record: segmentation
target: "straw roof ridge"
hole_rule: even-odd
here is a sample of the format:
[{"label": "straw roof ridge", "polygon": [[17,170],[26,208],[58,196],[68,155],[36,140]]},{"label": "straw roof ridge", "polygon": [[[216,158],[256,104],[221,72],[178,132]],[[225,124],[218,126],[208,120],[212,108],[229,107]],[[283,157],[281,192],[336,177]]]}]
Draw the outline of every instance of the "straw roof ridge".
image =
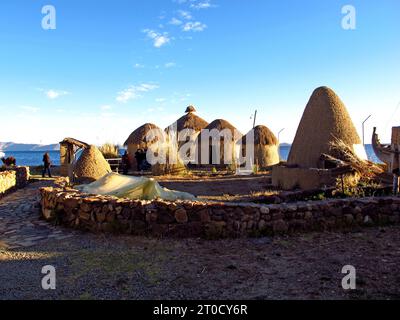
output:
[{"label": "straw roof ridge", "polygon": [[[200,131],[208,126],[208,122],[200,117],[190,112],[186,114],[180,118],[176,121],[177,131],[179,132],[185,129],[192,129],[196,131]],[[169,127],[166,129],[168,132]],[[175,124],[171,125],[172,126]]]},{"label": "straw roof ridge", "polygon": [[190,113],[195,112],[197,111],[193,105],[190,105],[186,108],[185,113]]},{"label": "straw roof ridge", "polygon": [[161,130],[159,127],[154,124],[150,123],[146,123],[135,130],[133,131],[126,141],[125,140],[124,146],[131,144],[139,145],[147,142],[146,140],[146,136],[149,131],[153,129],[157,129]]},{"label": "straw roof ridge", "polygon": [[319,87],[313,92],[305,109],[289,154],[288,161],[289,164],[295,164],[306,167],[317,167],[321,153],[329,154],[329,144],[336,138],[341,140],[352,148],[356,144],[361,144],[361,140],[358,135],[357,131],[344,104],[335,92],[331,89],[327,87]]},{"label": "straw roof ridge", "polygon": [[213,130],[214,129],[221,130],[228,129],[232,131],[237,130],[231,123],[226,120],[222,119],[217,119],[213,121],[203,129]]},{"label": "straw roof ridge", "polygon": [[[258,125],[253,129],[254,131],[254,144],[257,145],[262,145],[266,146],[271,145],[276,145],[280,144],[277,138],[271,130],[267,127],[263,125]],[[242,139],[242,145],[246,145],[248,135],[249,135],[251,131],[245,135]]]}]

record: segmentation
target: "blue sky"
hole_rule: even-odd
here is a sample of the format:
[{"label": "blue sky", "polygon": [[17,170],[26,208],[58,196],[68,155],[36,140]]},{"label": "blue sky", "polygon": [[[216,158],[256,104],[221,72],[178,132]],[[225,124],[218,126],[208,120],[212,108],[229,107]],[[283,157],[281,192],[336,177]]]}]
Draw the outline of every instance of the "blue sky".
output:
[{"label": "blue sky", "polygon": [[[0,6],[0,141],[52,144],[70,136],[95,144],[106,142],[122,143],[133,130],[146,121],[165,127],[181,116],[188,104],[196,105],[199,115],[209,121],[219,118],[227,119],[245,134],[252,126],[251,114],[258,109],[258,124],[268,125],[276,134],[282,127],[281,142],[292,141],[305,106],[313,90],[323,84],[335,90],[345,103],[357,128],[361,128],[361,121],[369,115],[373,115],[367,124],[366,136],[369,141],[373,125],[378,127],[384,141],[390,140],[390,127],[400,123],[400,69],[400,0],[341,1],[335,0],[149,0],[145,1],[123,0],[2,0]],[[56,10],[56,30],[43,30],[41,24],[44,15],[40,12],[44,5],[53,5]],[[356,30],[342,29],[342,7],[349,4],[356,9]]]}]

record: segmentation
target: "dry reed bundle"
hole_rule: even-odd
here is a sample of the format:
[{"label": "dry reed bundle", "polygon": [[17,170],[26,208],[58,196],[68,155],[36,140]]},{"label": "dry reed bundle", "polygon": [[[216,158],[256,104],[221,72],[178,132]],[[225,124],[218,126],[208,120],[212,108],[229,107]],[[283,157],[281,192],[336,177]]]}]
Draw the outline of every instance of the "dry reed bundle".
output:
[{"label": "dry reed bundle", "polygon": [[337,159],[342,161],[346,164],[351,166],[360,176],[362,180],[372,180],[384,172],[384,169],[380,166],[370,161],[361,160],[361,159],[357,157],[351,147],[342,140],[334,136],[334,139],[329,143],[330,151],[330,155]]}]

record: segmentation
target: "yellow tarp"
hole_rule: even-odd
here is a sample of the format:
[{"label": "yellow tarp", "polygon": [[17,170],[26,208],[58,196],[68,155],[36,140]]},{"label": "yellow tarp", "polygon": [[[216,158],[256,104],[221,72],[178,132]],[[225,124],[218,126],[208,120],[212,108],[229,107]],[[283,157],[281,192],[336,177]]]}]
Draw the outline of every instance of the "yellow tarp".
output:
[{"label": "yellow tarp", "polygon": [[188,193],[171,190],[160,186],[157,181],[152,178],[126,176],[115,173],[109,173],[98,180],[90,184],[78,186],[77,189],[83,192],[92,194],[107,195],[115,196],[121,198],[149,200],[157,199],[157,198],[171,201],[180,200],[196,200],[195,196]]}]

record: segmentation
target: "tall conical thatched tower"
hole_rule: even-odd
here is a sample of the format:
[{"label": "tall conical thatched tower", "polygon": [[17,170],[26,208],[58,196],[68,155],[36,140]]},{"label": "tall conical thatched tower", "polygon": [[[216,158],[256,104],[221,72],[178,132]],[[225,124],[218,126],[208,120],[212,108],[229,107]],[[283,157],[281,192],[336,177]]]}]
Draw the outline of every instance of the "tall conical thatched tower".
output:
[{"label": "tall conical thatched tower", "polygon": [[277,164],[280,162],[279,151],[279,141],[269,128],[262,125],[258,125],[248,133],[242,138],[242,155],[249,159],[249,155],[246,155],[246,145],[251,142],[249,138],[254,138],[254,155],[250,155],[252,158],[252,163],[257,165],[260,168],[264,168],[272,166]]},{"label": "tall conical thatched tower", "polygon": [[296,165],[306,168],[317,168],[319,163],[320,158],[323,153],[330,154],[330,144],[337,139],[341,140],[346,144],[362,159],[366,159],[366,154],[356,130],[345,106],[338,96],[336,95],[334,91],[327,87],[320,87],[314,91],[306,107],[288,157],[288,165]]},{"label": "tall conical thatched tower", "polygon": [[96,146],[91,145],[87,148],[85,148],[81,155],[75,164],[73,170],[73,175],[76,182],[81,183],[86,183],[95,181],[102,177],[108,173],[112,172],[111,168],[100,151]]},{"label": "tall conical thatched tower", "polygon": [[[242,135],[232,124],[225,120],[221,119],[217,119],[212,122],[205,128],[200,133],[197,138],[197,152],[196,158],[199,164],[208,164],[225,166],[235,163],[236,155],[236,141],[242,137]],[[206,157],[202,155],[202,148],[208,145],[208,159],[201,159]],[[213,133],[218,134],[213,137],[209,137],[207,141],[201,141],[210,134],[213,135]],[[225,160],[225,153],[227,153],[227,157]],[[218,148],[218,143],[219,145],[219,151]],[[224,135],[226,133],[226,138]]]},{"label": "tall conical thatched tower", "polygon": [[137,165],[135,157],[135,154],[138,149],[142,149],[143,150],[148,149],[151,145],[157,141],[157,139],[150,139],[150,142],[146,137],[150,130],[155,130],[161,132],[162,131],[159,127],[151,123],[147,123],[134,130],[125,142],[123,146],[127,146],[128,153],[129,157],[132,167],[136,170]]}]

